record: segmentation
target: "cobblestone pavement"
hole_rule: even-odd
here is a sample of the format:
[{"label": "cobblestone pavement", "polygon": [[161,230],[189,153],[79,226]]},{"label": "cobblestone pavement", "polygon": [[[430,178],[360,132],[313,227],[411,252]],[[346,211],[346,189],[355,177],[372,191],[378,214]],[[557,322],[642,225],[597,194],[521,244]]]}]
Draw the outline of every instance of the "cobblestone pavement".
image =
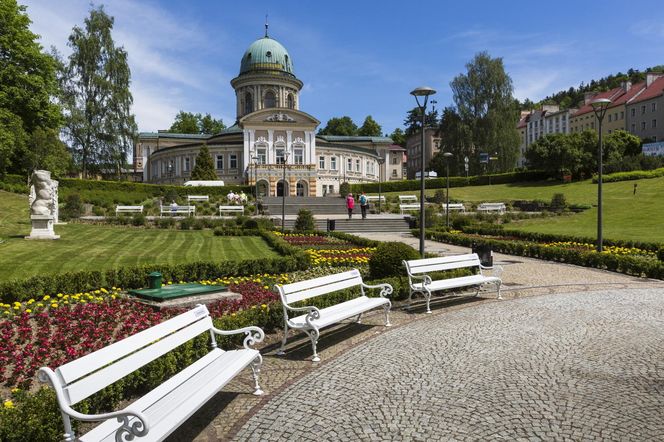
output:
[{"label": "cobblestone pavement", "polygon": [[523,440],[661,440],[664,436],[664,292],[660,289],[631,289],[601,292],[561,294],[487,303],[423,319],[380,335],[336,358],[298,380],[263,406],[236,435],[237,440]]},{"label": "cobblestone pavement", "polygon": [[[611,438],[644,440],[658,428],[660,439],[664,439],[663,427],[648,428],[664,420],[664,410],[653,420],[662,402],[641,414],[643,400],[654,400],[653,390],[664,389],[664,382],[652,381],[653,370],[659,370],[659,379],[664,379],[664,368],[654,355],[658,345],[664,345],[664,281],[657,281],[598,270],[496,253],[494,262],[504,267],[502,293],[506,301],[495,302],[495,291],[489,290],[477,297],[432,301],[433,315],[425,315],[422,303],[410,310],[395,302],[391,316],[392,328],[383,327],[383,313],[366,314],[361,324],[347,323],[324,329],[318,345],[322,363],[311,363],[311,345],[301,333],[290,338],[286,357],[274,356],[282,336],[279,332],[268,334],[261,350],[265,358],[261,379],[264,397],[253,397],[250,370],[246,370],[171,436],[168,441],[270,440],[293,439],[346,440],[346,431],[353,431],[351,439],[506,439],[525,438],[560,439],[571,433],[571,439]],[[426,250],[443,255],[469,252],[467,248],[427,241]],[[371,234],[365,236],[384,241],[402,241],[417,247],[418,239],[406,234]],[[615,362],[634,359],[632,368],[595,365],[594,361],[615,353]],[[281,407],[290,407],[288,395],[301,394],[287,418],[274,411]],[[629,428],[639,414],[641,434],[632,428],[623,436],[616,428]],[[620,416],[615,416],[615,404],[598,395],[625,401]],[[433,426],[456,428],[457,433],[430,432]],[[596,346],[584,353],[588,359],[578,362],[577,350]],[[594,408],[580,398],[597,399]],[[531,433],[516,432],[519,423]],[[590,432],[580,421],[595,425]],[[440,402],[435,406],[425,402],[433,398]],[[603,416],[610,416],[614,426],[607,424]],[[523,412],[518,418],[513,414],[518,408]]]}]

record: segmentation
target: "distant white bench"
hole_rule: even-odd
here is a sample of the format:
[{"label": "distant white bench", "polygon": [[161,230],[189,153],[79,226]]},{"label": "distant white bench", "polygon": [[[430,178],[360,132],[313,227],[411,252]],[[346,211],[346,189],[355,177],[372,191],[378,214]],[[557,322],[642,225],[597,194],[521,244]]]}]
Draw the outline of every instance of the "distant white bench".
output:
[{"label": "distant white bench", "polygon": [[225,213],[236,213],[243,214],[244,212],[244,206],[240,205],[236,205],[222,206],[220,204],[219,209],[220,216],[224,214]]},{"label": "distant white bench", "polygon": [[[498,266],[492,267],[485,267],[481,265],[478,255],[474,253],[461,255],[404,261],[408,276],[410,289],[409,304],[414,293],[421,293],[425,297],[427,313],[431,313],[430,306],[430,300],[433,292],[462,287],[477,286],[477,291],[475,295],[479,294],[481,286],[490,283],[497,284],[497,297],[501,300],[500,289],[502,282],[499,276],[484,276],[482,270],[495,270],[497,275],[502,274],[502,267]],[[430,275],[431,273],[452,270],[462,268],[476,269],[479,273],[474,275],[435,280]]]},{"label": "distant white bench", "polygon": [[371,195],[367,195],[366,198],[367,198],[367,202],[379,201],[379,198],[381,203],[385,203],[385,196],[377,196]]},{"label": "distant white bench", "polygon": [[144,207],[143,205],[137,206],[129,206],[117,205],[115,211],[117,217],[118,214],[125,213],[143,213]]},{"label": "distant white bench", "polygon": [[[257,380],[263,358],[257,350],[250,347],[264,339],[264,333],[260,328],[252,326],[234,330],[226,331],[215,328],[205,305],[198,305],[194,309],[56,368],[42,367],[38,373],[39,380],[50,384],[55,391],[64,424],[64,441],[118,441],[133,440],[160,441],[164,439],[208,401],[232,379],[248,366],[253,370],[254,395],[263,395]],[[76,404],[203,333],[209,334],[211,350],[195,362],[121,410],[93,415],[83,414],[71,408]],[[225,351],[218,347],[215,335],[231,335],[245,333],[244,348]],[[104,422],[80,437],[73,434],[71,418],[81,421]]]},{"label": "distant white bench", "polygon": [[400,195],[398,196],[400,204],[401,203],[415,202],[419,201],[415,195]]},{"label": "distant white bench", "polygon": [[481,203],[477,208],[478,213],[479,212],[494,212],[505,213],[506,209],[506,207],[505,203]]},{"label": "distant white bench", "polygon": [[187,197],[187,201],[190,203],[193,202],[204,202],[209,201],[209,196],[207,195],[188,195]]},{"label": "distant white bench", "polygon": [[443,212],[450,211],[459,211],[465,213],[466,209],[463,203],[451,203],[447,205],[446,204],[442,204]]},{"label": "distant white bench", "polygon": [[173,206],[167,205],[169,206],[160,205],[160,216],[163,216],[164,214],[173,215],[184,215],[191,216],[195,215],[195,211],[196,207],[191,205],[181,206]]},{"label": "distant white bench", "polygon": [[[378,307],[383,307],[385,311],[385,325],[390,327],[389,314],[391,303],[385,296],[392,293],[392,286],[388,284],[383,284],[371,286],[364,283],[358,270],[354,269],[350,271],[285,285],[276,285],[282,300],[284,319],[284,335],[281,348],[277,354],[284,354],[289,329],[301,330],[307,334],[311,341],[313,350],[313,362],[320,361],[316,348],[321,328],[334,324],[346,319],[357,316],[357,322],[359,322],[363,313]],[[295,307],[290,304],[353,287],[360,287],[360,296],[356,298],[325,308],[319,309],[313,306]],[[365,296],[364,288],[373,289],[381,289],[380,296],[372,298]],[[289,319],[288,312],[305,312],[307,313]]]},{"label": "distant white bench", "polygon": [[420,209],[420,204],[418,203],[416,204],[400,204],[399,206],[401,214],[404,214],[404,212],[411,211],[419,211]]}]

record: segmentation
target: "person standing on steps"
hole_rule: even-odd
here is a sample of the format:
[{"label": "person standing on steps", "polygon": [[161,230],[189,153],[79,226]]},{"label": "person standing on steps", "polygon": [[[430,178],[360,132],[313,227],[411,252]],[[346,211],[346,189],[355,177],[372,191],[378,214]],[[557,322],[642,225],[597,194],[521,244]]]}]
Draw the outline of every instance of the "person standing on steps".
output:
[{"label": "person standing on steps", "polygon": [[364,191],[363,190],[359,198],[359,203],[360,203],[362,219],[366,219],[367,215],[368,202]]},{"label": "person standing on steps", "polygon": [[352,217],[352,215],[355,203],[352,193],[349,193],[346,199],[346,204],[348,212],[348,219],[350,220]]}]

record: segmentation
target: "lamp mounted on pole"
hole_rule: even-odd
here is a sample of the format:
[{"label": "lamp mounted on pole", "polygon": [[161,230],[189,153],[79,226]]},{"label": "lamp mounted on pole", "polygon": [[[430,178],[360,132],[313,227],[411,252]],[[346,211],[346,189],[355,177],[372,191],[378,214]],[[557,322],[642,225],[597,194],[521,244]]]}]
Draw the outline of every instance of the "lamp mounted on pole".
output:
[{"label": "lamp mounted on pole", "polygon": [[289,153],[288,151],[284,151],[283,164],[283,169],[282,192],[282,234],[285,230],[285,208],[286,186],[286,170]]},{"label": "lamp mounted on pole", "polygon": [[597,251],[602,253],[603,247],[602,224],[602,185],[603,163],[602,125],[606,112],[611,103],[611,99],[602,98],[594,100],[590,103],[593,109],[595,115],[598,121],[599,140],[598,145],[598,204],[597,227]]},{"label": "lamp mounted on pole", "polygon": [[381,212],[381,193],[382,173],[382,169],[384,162],[385,164],[385,159],[381,157],[381,158],[378,159],[379,168],[378,173],[379,171],[379,179],[378,194],[379,192],[378,201],[378,214],[382,213]]},{"label": "lamp mounted on pole", "polygon": [[[420,245],[419,249],[421,257],[424,258],[425,252],[425,168],[425,157],[426,153],[425,144],[425,128],[426,108],[429,96],[435,94],[435,90],[429,87],[418,87],[409,93],[414,96],[421,114],[421,150],[420,201]],[[419,97],[423,97],[421,104]]]}]

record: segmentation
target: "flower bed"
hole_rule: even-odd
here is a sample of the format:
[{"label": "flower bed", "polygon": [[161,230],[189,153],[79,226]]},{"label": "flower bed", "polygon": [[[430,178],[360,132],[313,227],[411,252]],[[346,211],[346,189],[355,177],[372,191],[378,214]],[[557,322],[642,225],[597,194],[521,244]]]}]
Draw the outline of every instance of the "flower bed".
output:
[{"label": "flower bed", "polygon": [[[655,258],[658,256],[655,252],[633,247],[603,246],[603,250],[601,253],[610,255],[631,256],[639,256],[649,258]],[[588,252],[594,252],[597,246],[593,244],[568,241],[562,241],[560,242],[554,242],[541,244],[544,247],[553,247]]]},{"label": "flower bed", "polygon": [[318,266],[330,266],[367,265],[372,254],[377,248],[354,248],[342,250],[332,249],[308,249],[304,251],[308,254],[313,265]]}]

